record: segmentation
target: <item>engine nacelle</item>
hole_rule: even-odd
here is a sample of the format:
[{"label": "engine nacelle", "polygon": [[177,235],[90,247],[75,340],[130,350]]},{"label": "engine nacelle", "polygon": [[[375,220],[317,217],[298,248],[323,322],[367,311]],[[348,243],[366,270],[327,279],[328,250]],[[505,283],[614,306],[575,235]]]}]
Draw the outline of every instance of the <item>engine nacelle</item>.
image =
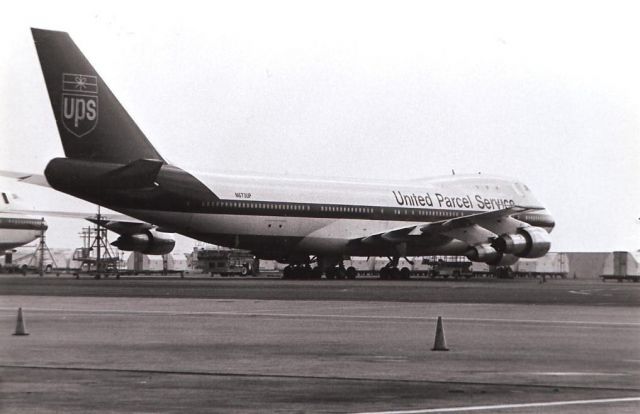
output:
[{"label": "engine nacelle", "polygon": [[151,230],[143,233],[128,234],[122,235],[115,241],[111,244],[121,250],[139,252],[144,254],[157,255],[162,255],[170,253],[173,249],[175,245],[175,240],[170,237],[164,237],[158,232]]},{"label": "engine nacelle", "polygon": [[544,256],[549,250],[551,246],[551,240],[549,234],[543,228],[531,226],[518,229],[515,234],[505,234],[496,239],[491,246],[500,252],[526,258],[538,258]]},{"label": "engine nacelle", "polygon": [[468,251],[466,255],[468,259],[472,261],[483,262],[487,262],[499,259],[501,254],[494,248],[488,244],[481,244],[474,246]]},{"label": "engine nacelle", "polygon": [[497,251],[495,248],[488,244],[481,244],[472,247],[467,253],[467,258],[472,261],[483,262],[491,266],[509,266],[514,264],[520,259],[516,256],[511,254],[507,254]]},{"label": "engine nacelle", "polygon": [[520,258],[514,255],[501,253],[499,258],[492,261],[486,262],[488,265],[493,266],[502,267],[506,266],[510,266],[516,263],[517,263]]}]

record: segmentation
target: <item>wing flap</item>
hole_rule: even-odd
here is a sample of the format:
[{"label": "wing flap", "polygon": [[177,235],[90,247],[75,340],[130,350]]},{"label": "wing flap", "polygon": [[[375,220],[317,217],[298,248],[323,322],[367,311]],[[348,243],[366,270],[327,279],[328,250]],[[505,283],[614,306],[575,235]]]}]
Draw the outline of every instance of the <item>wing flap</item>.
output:
[{"label": "wing flap", "polygon": [[457,228],[467,227],[475,224],[488,229],[496,233],[504,233],[521,227],[520,223],[526,226],[526,224],[509,216],[516,214],[521,214],[532,211],[542,210],[542,207],[534,207],[514,206],[509,208],[474,214],[452,219],[439,221],[425,224],[420,227],[421,232],[429,232],[433,231],[438,232],[448,231]]},{"label": "wing flap", "polygon": [[475,214],[422,224],[412,225],[374,234],[360,239],[361,242],[369,244],[382,242],[395,243],[409,242],[423,236],[437,234],[461,240],[471,245],[488,242],[501,234],[514,232],[519,228],[529,225],[510,216],[544,209],[543,207],[527,206],[514,206],[508,208]]}]

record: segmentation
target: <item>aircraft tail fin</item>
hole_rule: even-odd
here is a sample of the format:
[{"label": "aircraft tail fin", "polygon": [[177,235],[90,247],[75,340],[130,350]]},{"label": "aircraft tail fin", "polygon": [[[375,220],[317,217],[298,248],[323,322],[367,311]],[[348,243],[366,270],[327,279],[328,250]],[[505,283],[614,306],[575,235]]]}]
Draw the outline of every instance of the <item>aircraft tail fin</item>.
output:
[{"label": "aircraft tail fin", "polygon": [[148,140],[80,50],[66,32],[53,31],[32,28],[32,33],[55,119],[65,154],[69,158],[123,164],[128,164],[139,159],[164,160]]}]

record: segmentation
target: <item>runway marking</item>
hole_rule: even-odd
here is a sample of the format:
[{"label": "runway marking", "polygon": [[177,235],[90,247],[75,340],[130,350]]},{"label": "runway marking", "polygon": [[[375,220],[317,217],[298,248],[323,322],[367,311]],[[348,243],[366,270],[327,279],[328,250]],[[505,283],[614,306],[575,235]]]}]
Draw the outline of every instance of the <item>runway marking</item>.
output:
[{"label": "runway marking", "polygon": [[45,370],[56,371],[101,372],[145,374],[174,375],[207,376],[247,378],[272,378],[302,380],[352,381],[374,383],[384,382],[405,384],[437,384],[467,386],[486,386],[507,387],[531,389],[551,389],[576,390],[630,392],[640,392],[640,389],[584,386],[568,385],[531,384],[515,383],[461,381],[446,381],[415,379],[387,378],[355,377],[326,376],[267,373],[237,372],[223,372],[149,369],[92,367],[88,366],[58,366],[36,365],[0,364],[0,368],[13,369]]},{"label": "runway marking", "polygon": [[545,376],[625,376],[629,374],[623,373],[617,373],[595,372],[529,372],[524,374],[529,374]]},{"label": "runway marking", "polygon": [[584,295],[591,295],[591,293],[587,291],[581,290],[577,291],[571,290],[569,290],[569,293],[573,294]]},{"label": "runway marking", "polygon": [[[224,316],[247,317],[267,317],[301,319],[321,319],[326,318],[348,320],[379,320],[433,321],[438,318],[434,316],[404,316],[382,315],[354,315],[332,314],[308,314],[276,313],[267,311],[251,312],[227,311],[184,311],[140,310],[96,309],[83,309],[41,308],[27,308],[23,307],[23,311],[34,312],[52,312],[86,314],[144,315],[189,316]],[[471,322],[512,323],[533,324],[574,325],[628,327],[640,327],[640,322],[580,321],[539,320],[521,319],[491,318],[472,318],[446,317],[442,317],[446,321]],[[17,308],[0,307],[0,311],[6,311],[15,312]]]},{"label": "runway marking", "polygon": [[407,410],[391,411],[369,412],[363,412],[358,414],[412,414],[435,413],[460,412],[497,410],[527,408],[537,408],[576,405],[580,405],[601,404],[627,402],[640,402],[640,397],[627,397],[625,398],[611,398],[605,399],[577,400],[533,403],[511,404],[477,406],[453,407],[429,409]]}]

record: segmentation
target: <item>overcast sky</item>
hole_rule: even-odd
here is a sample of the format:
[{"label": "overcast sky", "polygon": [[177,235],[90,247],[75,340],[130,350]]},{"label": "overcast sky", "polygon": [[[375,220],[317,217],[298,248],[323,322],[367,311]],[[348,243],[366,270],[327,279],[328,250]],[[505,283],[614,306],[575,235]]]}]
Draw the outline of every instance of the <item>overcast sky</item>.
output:
[{"label": "overcast sky", "polygon": [[[111,1],[92,4],[86,1],[16,2],[3,6],[0,25],[0,168],[41,173],[49,159],[63,154],[29,29],[33,27],[68,31],[159,152],[180,167],[200,171],[229,171],[358,178],[397,179],[478,172],[516,177],[527,184],[556,217],[553,251],[637,250],[640,246],[640,42],[639,7],[632,2],[513,2],[460,2],[232,1],[207,6],[185,0],[160,7],[154,2]],[[54,193],[0,181],[38,208],[89,208]],[[84,224],[50,219],[49,245],[71,247],[79,244],[76,234]]]}]

